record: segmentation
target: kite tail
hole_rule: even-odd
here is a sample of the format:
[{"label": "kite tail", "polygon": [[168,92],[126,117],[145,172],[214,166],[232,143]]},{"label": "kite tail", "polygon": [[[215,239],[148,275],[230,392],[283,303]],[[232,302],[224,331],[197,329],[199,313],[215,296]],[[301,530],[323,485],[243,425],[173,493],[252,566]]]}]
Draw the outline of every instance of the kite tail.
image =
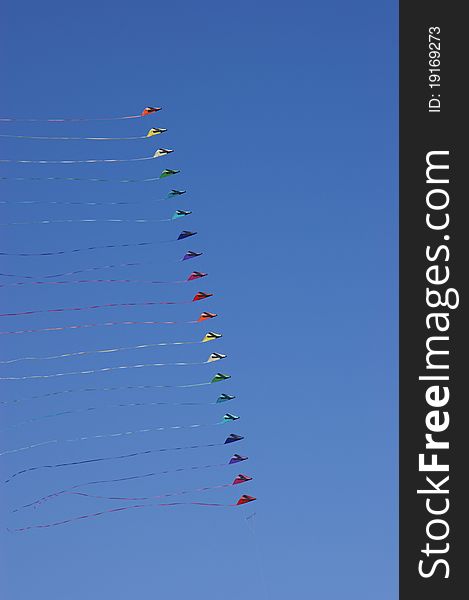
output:
[{"label": "kite tail", "polygon": [[208,507],[218,507],[229,508],[236,507],[236,504],[195,502],[171,502],[167,503],[137,504],[136,505],[120,507],[74,517],[60,521],[49,523],[34,525],[13,529],[8,528],[7,531],[14,533],[24,532],[34,529],[38,529],[49,528],[91,518],[95,518],[103,515],[135,509],[157,507],[168,507],[186,505],[190,505]]}]

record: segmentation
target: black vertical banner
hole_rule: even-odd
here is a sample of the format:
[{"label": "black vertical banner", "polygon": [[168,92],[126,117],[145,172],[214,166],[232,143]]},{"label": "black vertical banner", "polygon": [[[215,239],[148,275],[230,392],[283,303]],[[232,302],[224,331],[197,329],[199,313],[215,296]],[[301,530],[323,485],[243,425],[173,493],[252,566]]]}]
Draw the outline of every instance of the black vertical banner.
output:
[{"label": "black vertical banner", "polygon": [[466,149],[468,100],[465,92],[468,69],[467,22],[463,17],[464,3],[428,0],[424,2],[400,2],[400,15],[400,600],[456,600],[467,595],[469,579],[467,521],[469,501],[465,491],[469,477],[469,421],[466,417],[469,394],[468,314],[466,288],[469,275],[469,219],[468,215],[469,155]]}]

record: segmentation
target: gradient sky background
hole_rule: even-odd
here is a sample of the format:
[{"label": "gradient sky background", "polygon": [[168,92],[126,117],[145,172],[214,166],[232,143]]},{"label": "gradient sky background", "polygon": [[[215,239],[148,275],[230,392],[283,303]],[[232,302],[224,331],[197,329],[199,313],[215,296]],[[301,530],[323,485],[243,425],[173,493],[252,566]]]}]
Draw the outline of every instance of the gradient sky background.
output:
[{"label": "gradient sky background", "polygon": [[[10,509],[52,491],[91,479],[132,475],[168,468],[226,462],[233,450],[251,457],[238,468],[218,468],[84,490],[109,495],[157,494],[227,483],[240,471],[255,477],[249,485],[187,497],[192,500],[231,503],[243,492],[257,496],[259,502],[237,509],[190,507],[142,509],[27,534],[0,533],[3,569],[0,590],[7,600],[76,600],[84,598],[251,599],[391,600],[397,593],[397,2],[335,0],[325,3],[302,1],[128,3],[3,1],[1,12],[1,116],[45,117],[137,114],[146,104],[165,107],[156,117],[124,122],[69,124],[1,124],[0,132],[39,135],[142,135],[155,124],[170,131],[147,142],[45,142],[1,139],[1,158],[46,158],[145,157],[160,145],[177,149],[171,157],[136,164],[56,166],[0,165],[0,176],[152,177],[167,166],[184,170],[179,177],[155,184],[0,182],[3,200],[136,201],[134,206],[1,205],[1,221],[53,218],[165,218],[177,208],[194,210],[194,215],[175,224],[2,226],[1,250],[34,252],[91,245],[169,239],[185,227],[200,232],[188,242],[42,258],[0,258],[1,272],[36,276],[118,262],[143,261],[144,266],[92,272],[90,277],[183,278],[194,268],[210,272],[204,282],[178,286],[96,284],[2,289],[2,312],[113,302],[190,299],[197,289],[216,293],[214,299],[196,305],[104,310],[1,319],[0,330],[132,319],[192,319],[205,309],[220,313],[219,319],[201,325],[120,327],[3,337],[1,359],[174,340],[197,340],[209,329],[223,332],[225,338],[210,345],[124,352],[117,355],[0,366],[2,377],[153,361],[204,360],[210,351],[226,352],[230,357],[214,366],[181,367],[21,382],[1,382],[0,395],[8,401],[81,386],[206,382],[218,369],[233,375],[231,382],[197,390],[89,392],[2,406],[0,416],[5,425],[69,408],[121,402],[180,401],[213,402],[221,391],[238,395],[236,402],[220,406],[124,408],[56,418],[1,431],[3,450],[43,440],[161,425],[215,423],[226,409],[242,416],[237,424],[51,446],[0,457],[2,480],[16,470],[35,465],[186,444],[221,442],[232,430],[247,437],[237,445],[32,473],[2,487],[2,523],[8,527],[51,521],[123,504],[72,496],[51,501],[38,509],[12,514]],[[172,186],[190,190],[183,198],[156,203]],[[198,260],[182,264],[175,261],[188,249],[205,251]]]}]

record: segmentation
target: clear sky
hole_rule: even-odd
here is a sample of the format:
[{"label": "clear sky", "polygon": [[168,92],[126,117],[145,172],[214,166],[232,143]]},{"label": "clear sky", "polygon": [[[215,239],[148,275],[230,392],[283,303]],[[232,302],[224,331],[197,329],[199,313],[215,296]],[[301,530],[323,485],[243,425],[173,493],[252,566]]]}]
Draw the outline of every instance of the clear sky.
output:
[{"label": "clear sky", "polygon": [[[95,486],[86,492],[128,496],[154,495],[228,483],[239,471],[255,477],[253,482],[233,488],[188,495],[187,500],[230,503],[246,492],[259,500],[243,508],[176,507],[135,510],[25,534],[0,533],[3,569],[0,590],[7,600],[147,599],[251,599],[392,600],[397,592],[397,2],[349,1],[163,2],[3,2],[1,11],[1,116],[45,117],[137,114],[148,104],[165,107],[157,116],[133,121],[59,124],[1,124],[0,134],[139,136],[156,124],[169,132],[150,141],[94,142],[48,142],[2,139],[0,158],[116,158],[146,156],[160,145],[176,149],[172,156],[154,161],[113,165],[0,165],[0,176],[152,177],[166,167],[183,169],[181,175],[162,183],[134,184],[1,181],[3,200],[133,202],[122,206],[1,205],[1,221],[77,218],[166,218],[177,208],[193,210],[193,215],[174,224],[91,224],[1,227],[1,251],[39,252],[102,244],[169,239],[186,227],[200,232],[188,242],[37,258],[0,258],[1,272],[35,277],[114,263],[143,262],[140,266],[103,270],[66,278],[182,279],[194,268],[210,273],[204,281],[185,285],[105,284],[3,288],[0,312],[149,300],[188,300],[199,288],[216,296],[196,305],[137,307],[1,318],[0,331],[116,320],[190,320],[206,309],[221,315],[207,325],[125,326],[2,337],[1,359],[160,342],[198,340],[210,328],[225,336],[212,344],[127,351],[111,355],[0,365],[0,374],[16,376],[145,362],[202,361],[213,350],[230,355],[213,366],[178,367],[0,383],[3,399],[26,401],[1,408],[2,426],[62,410],[130,402],[213,402],[222,391],[238,396],[230,405],[115,408],[48,419],[1,431],[3,450],[41,441],[163,425],[210,424],[196,431],[174,431],[47,446],[0,457],[1,478],[29,466],[173,446],[222,442],[231,431],[247,436],[240,444],[30,473],[1,488],[2,526],[14,527],[57,520],[126,503],[72,496],[56,498],[34,510],[11,513],[11,509],[52,491],[89,480],[225,462],[234,451],[250,456],[242,465],[176,473],[132,483]],[[85,387],[206,382],[219,369],[233,376],[230,382],[196,390],[88,392],[31,400],[32,395]],[[226,409],[242,417],[235,425],[214,425]],[[175,186],[189,190],[181,199],[155,202]],[[187,250],[204,251],[202,258],[183,264],[175,262]],[[1,284],[20,280],[3,276]]]}]

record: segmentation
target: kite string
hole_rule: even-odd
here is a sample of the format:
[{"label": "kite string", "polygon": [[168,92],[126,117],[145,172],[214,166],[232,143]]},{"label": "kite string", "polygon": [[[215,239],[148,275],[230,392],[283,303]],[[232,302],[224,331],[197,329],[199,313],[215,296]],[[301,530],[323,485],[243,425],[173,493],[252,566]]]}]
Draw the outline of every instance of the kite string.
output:
[{"label": "kite string", "polygon": [[248,529],[252,535],[254,550],[255,562],[257,567],[258,575],[261,586],[265,600],[269,600],[272,596],[269,592],[267,582],[267,578],[265,574],[265,567],[257,536],[255,530],[253,518],[257,515],[254,513],[249,516],[244,518]]}]

